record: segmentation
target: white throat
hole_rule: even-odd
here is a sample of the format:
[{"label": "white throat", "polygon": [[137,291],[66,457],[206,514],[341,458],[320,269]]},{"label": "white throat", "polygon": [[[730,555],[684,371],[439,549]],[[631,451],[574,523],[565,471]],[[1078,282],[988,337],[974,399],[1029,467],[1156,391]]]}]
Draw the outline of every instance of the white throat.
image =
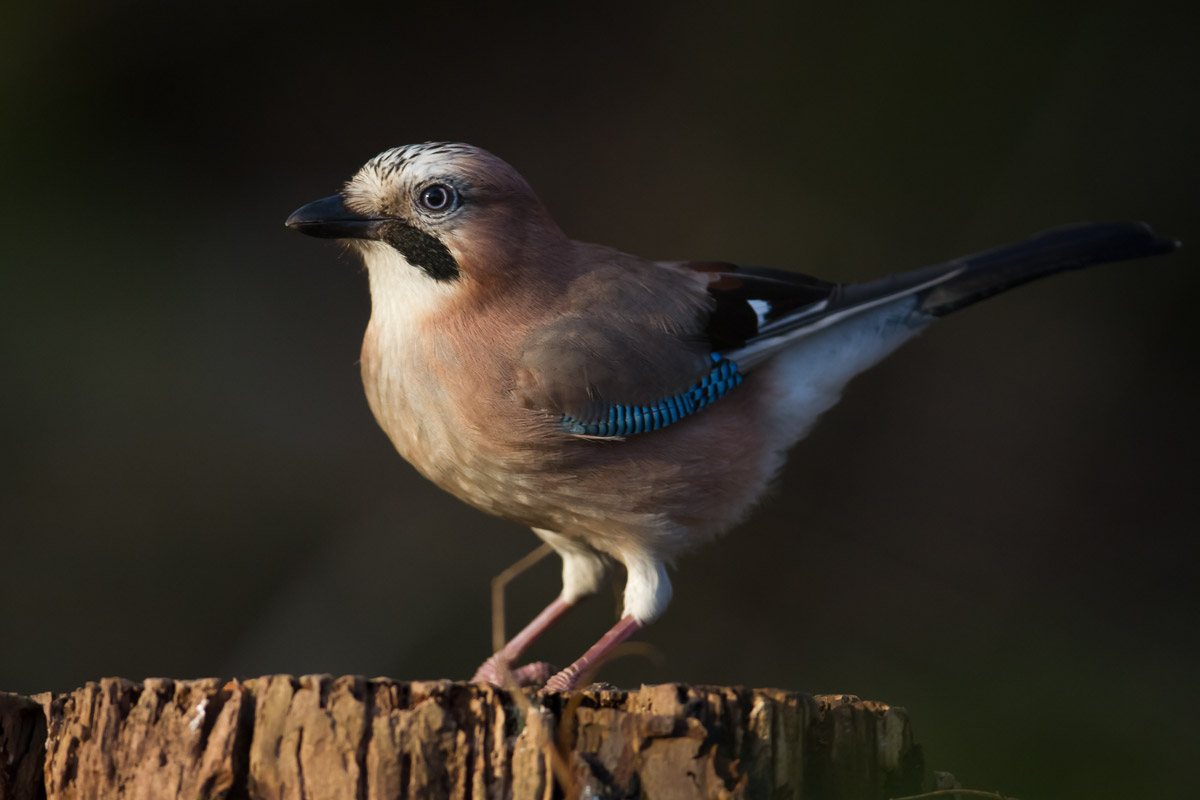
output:
[{"label": "white throat", "polygon": [[394,248],[381,242],[363,242],[359,244],[368,271],[372,306],[372,323],[390,329],[398,326],[402,329],[409,329],[421,319],[440,309],[454,293],[454,283],[433,279],[422,270],[413,266]]}]

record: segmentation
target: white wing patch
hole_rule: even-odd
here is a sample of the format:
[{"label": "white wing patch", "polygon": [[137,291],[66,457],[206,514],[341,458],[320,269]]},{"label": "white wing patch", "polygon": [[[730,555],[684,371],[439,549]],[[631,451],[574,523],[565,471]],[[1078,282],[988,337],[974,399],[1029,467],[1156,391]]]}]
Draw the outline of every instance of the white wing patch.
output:
[{"label": "white wing patch", "polygon": [[747,302],[755,312],[757,317],[757,322],[760,329],[764,326],[767,316],[771,309],[770,302],[760,299],[750,299]]}]

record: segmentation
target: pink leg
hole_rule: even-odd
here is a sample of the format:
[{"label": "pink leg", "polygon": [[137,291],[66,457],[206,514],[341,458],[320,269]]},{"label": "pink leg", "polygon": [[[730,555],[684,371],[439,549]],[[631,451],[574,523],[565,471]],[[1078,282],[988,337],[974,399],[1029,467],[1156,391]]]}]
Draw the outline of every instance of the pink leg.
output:
[{"label": "pink leg", "polygon": [[[472,678],[472,682],[483,682],[502,687],[505,683],[504,674],[501,665],[506,667],[522,655],[524,651],[571,608],[572,604],[559,597],[552,602],[502,648],[481,665]],[[519,685],[543,681],[547,665],[539,664],[531,664],[514,671],[513,675]]]},{"label": "pink leg", "polygon": [[568,667],[552,677],[545,683],[545,689],[553,691],[567,691],[575,688],[582,677],[600,665],[611,653],[614,649],[644,626],[629,615],[622,619],[576,661]]}]

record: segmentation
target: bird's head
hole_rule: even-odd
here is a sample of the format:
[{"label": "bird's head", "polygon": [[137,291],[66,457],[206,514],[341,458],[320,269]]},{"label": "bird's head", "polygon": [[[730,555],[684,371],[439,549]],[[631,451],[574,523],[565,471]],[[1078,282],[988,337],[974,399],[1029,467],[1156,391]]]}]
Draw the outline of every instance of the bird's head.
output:
[{"label": "bird's head", "polygon": [[523,265],[539,262],[536,252],[566,241],[525,180],[507,163],[480,148],[458,143],[426,143],[389,149],[368,161],[338,194],[305,205],[293,213],[284,224],[300,232],[319,237],[344,240],[361,251],[369,269],[412,270],[424,280],[445,284],[466,279],[490,283],[521,273]]}]

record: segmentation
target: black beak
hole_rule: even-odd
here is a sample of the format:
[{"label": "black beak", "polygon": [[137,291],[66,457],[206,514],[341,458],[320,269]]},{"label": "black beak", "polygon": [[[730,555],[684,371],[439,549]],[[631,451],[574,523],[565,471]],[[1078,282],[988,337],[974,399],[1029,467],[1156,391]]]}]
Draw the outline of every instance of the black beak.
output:
[{"label": "black beak", "polygon": [[379,230],[385,220],[363,216],[346,209],[341,194],[328,197],[306,204],[292,213],[285,222],[286,226],[305,234],[321,238],[347,239],[379,239]]}]

